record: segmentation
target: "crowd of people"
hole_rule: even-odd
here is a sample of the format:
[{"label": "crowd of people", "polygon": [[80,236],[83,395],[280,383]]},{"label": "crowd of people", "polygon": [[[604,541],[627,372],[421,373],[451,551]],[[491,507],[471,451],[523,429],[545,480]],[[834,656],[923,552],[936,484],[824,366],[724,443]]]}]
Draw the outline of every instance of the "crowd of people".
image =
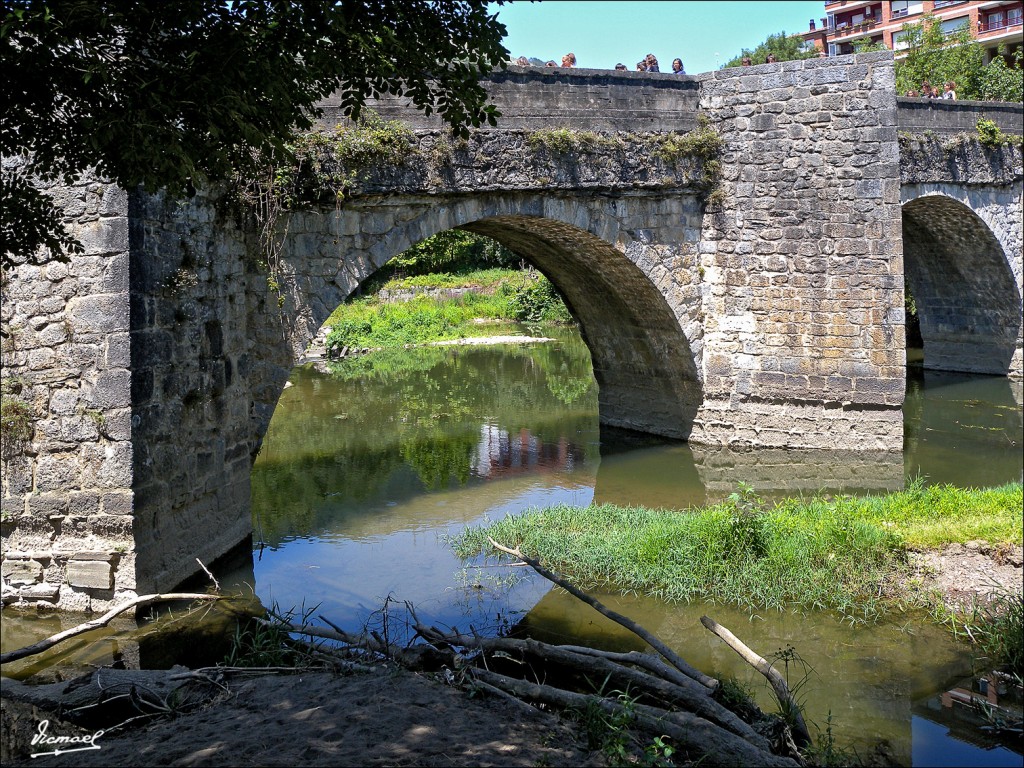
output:
[{"label": "crowd of people", "polygon": [[932,86],[928,80],[922,81],[921,90],[911,89],[906,92],[904,96],[915,98],[956,100],[956,86],[954,81],[948,81],[944,83],[942,91],[936,86]]},{"label": "crowd of people", "polygon": [[[654,54],[650,53],[636,64],[636,72],[660,72],[659,63]],[[571,52],[563,56],[561,65],[556,64],[554,60],[547,61],[544,66],[549,67],[576,68],[576,55]],[[672,73],[686,75],[682,60],[677,57],[672,62]],[[523,55],[511,62],[519,66],[530,66],[530,61]],[[613,68],[618,71],[624,71],[628,69],[625,64],[619,63]]]},{"label": "crowd of people", "polygon": [[[660,66],[657,58],[653,53],[649,53],[642,59],[636,63],[635,71],[640,72],[661,73]],[[576,68],[576,55],[571,52],[563,56],[560,65],[553,60],[547,61],[544,66],[549,67]],[[686,75],[682,60],[676,56],[671,63],[671,74]],[[509,63],[521,66],[531,66],[530,60],[526,56],[521,56]],[[778,62],[775,54],[769,53],[763,63],[769,64]],[[753,61],[751,57],[747,56],[741,60],[742,67],[753,66]],[[618,62],[613,69],[624,72],[628,69],[626,65]],[[822,52],[818,56],[825,57],[826,53]]]}]

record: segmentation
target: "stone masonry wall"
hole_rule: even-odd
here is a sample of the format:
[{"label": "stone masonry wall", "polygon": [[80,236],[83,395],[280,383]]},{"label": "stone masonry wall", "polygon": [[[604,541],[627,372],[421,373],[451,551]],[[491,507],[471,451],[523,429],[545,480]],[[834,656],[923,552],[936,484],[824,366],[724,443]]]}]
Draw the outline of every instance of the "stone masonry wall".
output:
[{"label": "stone masonry wall", "polygon": [[73,610],[104,609],[120,595],[135,592],[135,569],[128,299],[128,217],[126,193],[116,187],[89,176],[71,188],[51,187],[70,229],[86,250],[65,263],[52,258],[39,265],[22,264],[3,277],[1,306],[3,399],[20,401],[30,409],[31,438],[8,449],[0,462],[2,493],[2,604],[30,602]]},{"label": "stone masonry wall", "polygon": [[1004,133],[1020,136],[1024,133],[1024,113],[1019,104],[962,100],[927,99],[899,97],[897,101],[898,107],[898,126],[901,131],[913,134],[928,132],[942,135],[966,133],[976,134],[978,119],[983,118],[994,121]]},{"label": "stone masonry wall", "polygon": [[1021,297],[1024,292],[1024,203],[1021,196],[1024,165],[1020,146],[984,147],[972,132],[949,138],[901,137],[901,198],[903,202],[905,260],[908,281],[917,306],[925,345],[924,365],[929,368],[1006,375],[1016,379],[1024,378],[1024,334]]},{"label": "stone masonry wall", "polygon": [[208,565],[251,533],[249,474],[259,442],[254,432],[254,391],[270,385],[278,395],[285,379],[268,379],[256,358],[270,358],[280,346],[280,334],[272,336],[249,320],[278,310],[264,275],[260,275],[235,217],[203,195],[183,205],[159,195],[137,195],[132,200],[131,257],[132,289],[131,301],[132,385],[136,527],[139,591],[169,589],[198,570],[196,557]]},{"label": "stone masonry wall", "polygon": [[[282,218],[269,253],[251,223],[212,189],[187,202],[124,193],[93,180],[57,193],[88,252],[67,265],[21,266],[3,287],[4,372],[35,416],[28,449],[3,463],[4,602],[41,600],[67,608],[100,609],[118,594],[172,587],[249,535],[249,471],[292,366],[331,311],[387,260],[428,236],[457,226],[493,236],[535,263],[563,291],[592,351],[603,422],[718,445],[899,450],[904,376],[902,219],[891,56],[884,53],[720,71],[695,78],[525,72],[496,78],[511,126],[474,134],[464,146],[424,127],[408,164],[347,179],[342,203],[333,196]],[[670,163],[632,122],[622,130],[602,114],[635,88],[638,105],[665,116],[660,129],[688,129],[695,121],[695,82],[701,109],[727,141],[721,171],[722,201],[705,210],[701,163]],[[558,155],[530,144],[529,131],[545,115],[542,127],[618,131],[596,146]],[[968,197],[1004,248],[1020,247],[1019,229],[994,223],[1000,198]]]},{"label": "stone masonry wall", "polygon": [[[564,127],[606,132],[625,131],[687,131],[695,126],[700,82],[697,77],[588,69],[567,69],[509,66],[506,70],[493,72],[484,83],[491,101],[501,113],[498,127],[502,130],[538,130]],[[412,108],[410,99],[387,98],[370,103],[370,107],[388,119],[401,119],[417,130],[444,128],[438,115],[425,116]],[[340,97],[336,95],[323,102],[324,115],[320,123],[329,128],[346,121],[339,107]]]},{"label": "stone masonry wall", "polygon": [[899,173],[892,54],[873,53],[718,71],[702,76],[701,107],[728,142],[722,166],[726,204],[721,212],[706,216],[700,245],[708,289],[704,309],[704,402],[692,440],[707,443],[897,451],[901,446],[905,355]]}]

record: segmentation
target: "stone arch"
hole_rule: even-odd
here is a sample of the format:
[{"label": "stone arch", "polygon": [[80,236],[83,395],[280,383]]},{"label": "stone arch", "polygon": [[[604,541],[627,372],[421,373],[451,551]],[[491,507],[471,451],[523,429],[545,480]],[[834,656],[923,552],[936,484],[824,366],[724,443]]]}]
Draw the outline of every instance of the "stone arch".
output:
[{"label": "stone arch", "polygon": [[[703,397],[699,375],[700,297],[697,286],[679,286],[681,257],[696,237],[683,237],[688,213],[694,213],[692,231],[699,231],[699,207],[676,199],[661,206],[664,215],[650,215],[660,204],[647,198],[640,202],[610,198],[574,199],[522,194],[487,194],[468,198],[420,200],[382,199],[358,201],[337,211],[296,214],[289,223],[283,260],[295,302],[289,355],[280,349],[265,352],[274,359],[276,390],[263,406],[258,435],[264,433],[288,368],[337,305],[380,267],[415,243],[440,232],[456,227],[494,238],[524,258],[552,280],[579,321],[593,360],[602,423],[684,439],[688,437]],[[653,227],[630,229],[633,219]],[[695,272],[695,254],[688,254]]]},{"label": "stone arch", "polygon": [[1020,337],[1021,319],[1021,293],[1004,249],[986,222],[966,204],[944,194],[927,194],[903,203],[904,269],[909,286],[917,305],[925,351],[924,366],[932,369],[1006,375],[1011,372]]}]

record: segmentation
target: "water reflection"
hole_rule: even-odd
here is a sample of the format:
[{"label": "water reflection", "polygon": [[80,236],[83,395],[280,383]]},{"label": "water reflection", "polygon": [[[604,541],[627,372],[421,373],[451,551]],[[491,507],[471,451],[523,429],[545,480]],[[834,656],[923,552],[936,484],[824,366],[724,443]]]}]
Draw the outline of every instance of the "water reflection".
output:
[{"label": "water reflection", "polygon": [[[582,604],[549,591],[547,583],[533,578],[508,588],[507,569],[467,567],[455,558],[443,538],[469,525],[557,502],[584,506],[592,501],[681,509],[723,499],[743,480],[762,495],[877,492],[902,488],[908,476],[969,486],[1001,484],[1022,477],[1021,387],[1004,379],[929,373],[910,377],[905,404],[905,453],[852,454],[824,451],[733,451],[692,446],[598,426],[597,394],[587,349],[575,331],[548,332],[556,343],[527,346],[416,349],[357,358],[327,369],[297,368],[281,399],[252,474],[254,530],[258,545],[254,571],[244,575],[264,604],[284,608],[319,605],[319,612],[346,628],[359,630],[389,595],[414,603],[423,621],[485,630],[517,624],[538,635],[632,649],[637,643]],[[716,674],[745,675],[763,689],[737,657],[696,622],[702,612],[711,614],[764,654],[792,642],[816,670],[807,688],[812,719],[823,724],[830,708],[843,738],[880,734],[900,763],[918,763],[916,707],[964,672],[963,649],[924,622],[853,630],[831,616],[774,614],[753,618],[724,606],[667,606],[657,601],[606,595],[607,602],[654,630],[696,665]],[[3,621],[3,646],[18,647],[8,631],[18,622]],[[125,651],[107,645],[103,659]]]},{"label": "water reflection", "polygon": [[[900,489],[908,476],[964,485],[997,484],[1020,478],[1022,424],[1016,390],[1004,379],[929,375],[911,379],[906,403],[907,442],[905,454],[770,450],[738,452],[692,446],[598,426],[596,391],[585,346],[576,334],[565,332],[553,344],[525,347],[413,350],[394,355],[365,357],[326,372],[298,369],[280,403],[253,474],[254,516],[269,546],[255,568],[259,595],[283,606],[320,603],[320,611],[342,625],[359,628],[388,596],[414,603],[421,618],[440,624],[494,628],[516,624],[536,635],[630,649],[637,644],[584,605],[548,590],[547,583],[531,578],[509,589],[503,569],[467,567],[453,556],[442,538],[465,527],[537,506],[610,502],[682,509],[723,499],[743,480],[763,495],[876,492]],[[700,613],[709,612],[765,654],[792,642],[816,671],[807,688],[811,718],[823,724],[831,708],[840,736],[865,748],[883,738],[888,752],[904,765],[913,759],[912,707],[964,672],[963,648],[925,622],[854,630],[832,616],[775,614],[755,618],[723,606],[666,606],[658,601],[608,596],[607,601],[659,634],[695,664],[717,674],[753,677],[741,661],[697,623]]]}]

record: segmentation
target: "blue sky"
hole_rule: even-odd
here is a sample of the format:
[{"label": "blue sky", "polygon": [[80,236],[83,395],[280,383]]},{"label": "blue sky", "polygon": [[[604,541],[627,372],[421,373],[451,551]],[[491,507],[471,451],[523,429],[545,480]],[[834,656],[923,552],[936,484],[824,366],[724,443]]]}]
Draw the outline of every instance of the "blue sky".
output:
[{"label": "blue sky", "polygon": [[825,15],[823,0],[756,1],[743,0],[687,1],[608,0],[599,2],[578,0],[547,0],[533,3],[518,0],[494,9],[509,31],[504,42],[513,58],[522,55],[560,62],[563,54],[570,51],[576,53],[578,67],[611,69],[620,60],[631,70],[646,53],[655,53],[663,72],[670,71],[672,58],[681,57],[688,75],[713,70],[739,53],[742,48],[753,48],[769,35],[783,31],[789,34],[807,31],[810,18],[819,19]]}]

